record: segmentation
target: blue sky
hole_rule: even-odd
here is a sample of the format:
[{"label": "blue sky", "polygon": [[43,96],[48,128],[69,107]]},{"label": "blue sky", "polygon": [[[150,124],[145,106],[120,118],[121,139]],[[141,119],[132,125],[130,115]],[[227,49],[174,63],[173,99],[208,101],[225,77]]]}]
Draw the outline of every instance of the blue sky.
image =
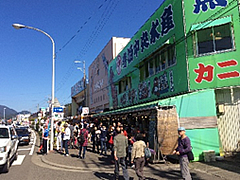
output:
[{"label": "blue sky", "polygon": [[27,110],[32,112],[36,112],[38,107],[48,107],[48,101],[51,97],[52,79],[52,44],[49,38],[43,34],[34,30],[24,29],[17,30],[12,27],[12,23],[18,23],[38,28],[48,33],[54,39],[56,46],[56,60],[55,97],[57,97],[61,105],[63,105],[71,102],[71,87],[83,77],[83,73],[77,69],[78,65],[73,62],[76,60],[86,60],[86,74],[88,74],[88,67],[97,56],[112,37],[127,37],[131,38],[150,17],[161,4],[163,0],[62,0],[19,0],[21,1],[12,0],[2,1],[0,3],[0,15],[1,21],[0,32],[0,60],[1,64],[0,75],[0,105],[4,105],[17,111]]}]

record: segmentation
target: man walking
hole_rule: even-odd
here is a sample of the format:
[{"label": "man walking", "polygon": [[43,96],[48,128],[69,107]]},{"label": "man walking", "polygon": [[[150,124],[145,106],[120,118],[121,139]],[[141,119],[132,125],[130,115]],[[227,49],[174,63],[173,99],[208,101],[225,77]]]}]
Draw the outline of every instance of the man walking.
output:
[{"label": "man walking", "polygon": [[125,180],[129,180],[129,177],[125,160],[126,156],[126,150],[128,146],[128,140],[121,130],[120,127],[117,127],[116,130],[117,135],[115,136],[114,141],[114,153],[115,165],[115,169],[114,174],[115,172],[115,178],[116,180],[119,179],[119,165],[121,165],[123,172],[123,176]]},{"label": "man walking", "polygon": [[179,157],[180,168],[183,180],[190,180],[192,179],[190,174],[189,167],[188,168],[189,161],[187,155],[188,152],[191,151],[191,144],[190,139],[186,136],[185,132],[185,128],[184,127],[180,127],[179,129],[178,127],[178,133],[180,137],[179,136],[178,143],[178,147],[173,152],[173,154],[177,154]]}]

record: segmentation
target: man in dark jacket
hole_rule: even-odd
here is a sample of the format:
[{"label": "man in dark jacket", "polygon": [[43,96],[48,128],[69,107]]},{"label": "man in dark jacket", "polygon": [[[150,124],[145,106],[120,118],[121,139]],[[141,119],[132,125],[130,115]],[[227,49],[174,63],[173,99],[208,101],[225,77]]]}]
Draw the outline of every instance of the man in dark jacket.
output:
[{"label": "man in dark jacket", "polygon": [[188,168],[189,161],[187,155],[188,152],[191,151],[191,144],[190,139],[186,136],[185,132],[185,128],[184,127],[180,127],[179,129],[178,127],[178,133],[180,137],[179,136],[178,143],[178,147],[174,150],[173,154],[175,154],[179,156],[179,160],[181,172],[183,179],[187,180],[191,180],[192,179],[190,174],[189,167]]},{"label": "man in dark jacket", "polygon": [[123,133],[120,128],[121,127],[117,127],[116,130],[117,134],[114,138],[114,150],[115,168],[115,172],[114,170],[115,175],[115,179],[119,179],[119,165],[123,166],[122,167],[123,172],[123,176],[125,180],[129,180],[129,177],[127,168],[125,160],[126,156],[126,150],[128,146],[128,140],[126,136],[125,137]]}]

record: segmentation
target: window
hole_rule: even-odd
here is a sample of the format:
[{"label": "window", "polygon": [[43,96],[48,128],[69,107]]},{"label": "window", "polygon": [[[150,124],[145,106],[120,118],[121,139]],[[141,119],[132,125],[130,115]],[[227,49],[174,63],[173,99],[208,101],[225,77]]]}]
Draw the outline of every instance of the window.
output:
[{"label": "window", "polygon": [[160,72],[161,68],[160,70],[160,57],[161,56],[157,55],[154,57],[155,67],[155,71],[156,73]]},{"label": "window", "polygon": [[233,49],[233,43],[231,29],[231,24],[229,23],[221,25],[218,26],[215,26],[208,28],[198,30],[195,34],[196,42],[196,55],[199,55],[209,53],[215,53],[220,51]]},{"label": "window", "polygon": [[127,78],[123,78],[119,83],[119,93],[121,93],[125,92],[130,89],[131,89],[131,77],[125,77]]},{"label": "window", "polygon": [[231,34],[232,34],[230,30],[231,30],[230,26],[229,24],[225,24],[225,25],[215,27],[214,29],[215,39],[216,51],[219,51],[227,49],[232,49],[233,47],[232,38]]},{"label": "window", "polygon": [[140,68],[140,81],[146,80],[145,79],[145,75],[144,66],[143,64]]},{"label": "window", "polygon": [[161,70],[165,70],[166,66],[166,63],[168,59],[167,54],[166,50],[165,52],[164,50],[163,52],[161,52],[160,58],[160,62]]},{"label": "window", "polygon": [[154,59],[151,59],[148,64],[149,74],[149,76],[151,76],[155,74],[154,68],[155,70],[154,65]]},{"label": "window", "polygon": [[140,81],[144,81],[145,79],[158,73],[162,71],[163,71],[169,67],[173,66],[176,62],[175,44],[174,43],[172,44],[168,42],[169,43],[164,44],[163,48],[162,48],[152,56],[151,55],[151,59],[147,59],[143,62],[141,62],[139,66],[140,74]]},{"label": "window", "polygon": [[0,128],[0,138],[9,138],[8,129],[6,128]]},{"label": "window", "polygon": [[168,66],[173,66],[171,65],[175,64],[176,60],[175,51],[175,45],[170,45],[168,48]]}]

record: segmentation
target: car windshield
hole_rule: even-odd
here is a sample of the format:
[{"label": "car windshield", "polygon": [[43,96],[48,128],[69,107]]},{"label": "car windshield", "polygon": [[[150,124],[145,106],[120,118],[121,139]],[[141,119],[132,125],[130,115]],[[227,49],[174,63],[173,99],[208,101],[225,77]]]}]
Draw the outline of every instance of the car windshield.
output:
[{"label": "car windshield", "polygon": [[26,129],[16,129],[18,135],[24,135],[28,134],[28,130]]},{"label": "car windshield", "polygon": [[0,128],[0,138],[9,138],[9,136],[8,129],[6,128]]}]

